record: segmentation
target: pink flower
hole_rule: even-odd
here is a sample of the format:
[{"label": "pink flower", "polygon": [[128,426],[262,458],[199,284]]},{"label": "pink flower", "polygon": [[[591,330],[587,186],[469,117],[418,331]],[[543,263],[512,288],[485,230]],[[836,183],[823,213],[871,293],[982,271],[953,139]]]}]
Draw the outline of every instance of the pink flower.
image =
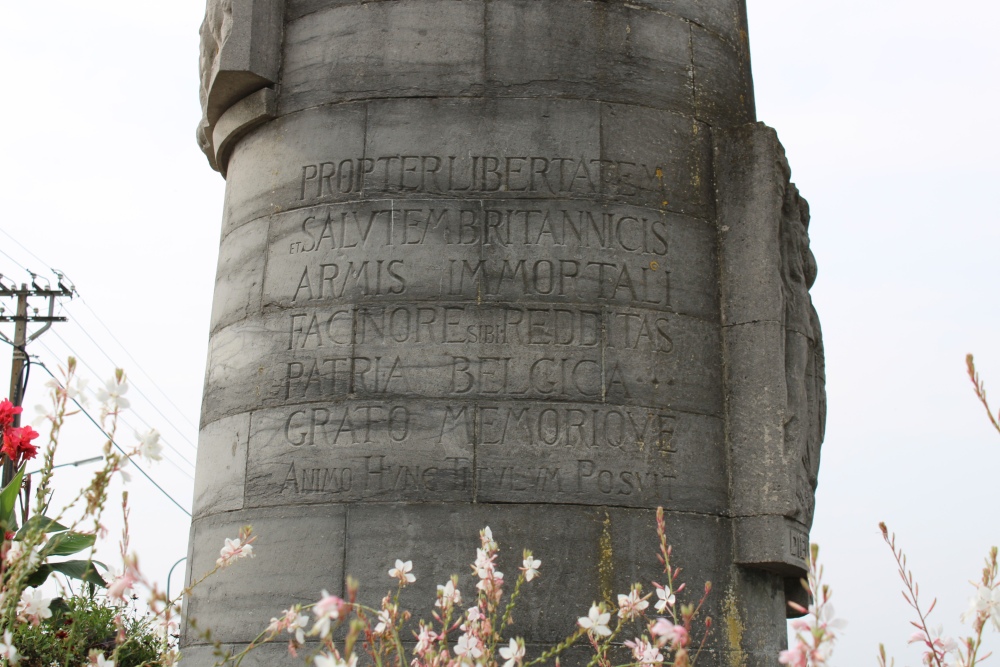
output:
[{"label": "pink flower", "polygon": [[5,398],[0,403],[0,428],[6,428],[12,425],[15,416],[22,413],[23,408],[13,405],[12,402]]},{"label": "pink flower", "polygon": [[650,667],[657,664],[662,663],[664,659],[658,647],[649,642],[637,638],[633,641],[625,641],[624,644],[632,649],[633,656],[637,662],[646,667]]},{"label": "pink flower", "polygon": [[414,650],[418,655],[422,655],[428,651],[433,643],[438,639],[438,635],[430,628],[426,626],[421,621],[419,634],[415,634],[418,640]]},{"label": "pink flower", "polygon": [[801,643],[796,643],[793,647],[788,650],[780,652],[779,657],[779,663],[793,667],[807,667],[809,651],[808,647]]},{"label": "pink flower", "polygon": [[34,458],[37,454],[37,447],[31,442],[40,435],[30,426],[22,427],[4,427],[3,434],[2,452],[8,456],[13,463],[15,468],[19,467],[20,463]]},{"label": "pink flower", "polygon": [[663,641],[659,644],[669,643],[673,646],[686,646],[689,640],[689,635],[687,630],[684,626],[675,624],[665,618],[658,618],[656,622],[650,627],[650,632],[653,637],[658,637]]},{"label": "pink flower", "polygon": [[276,634],[283,630],[287,630],[289,634],[294,635],[294,642],[298,644],[304,644],[305,640],[304,630],[309,618],[300,612],[300,608],[296,605],[289,609],[284,610],[281,618],[272,618],[267,630]]},{"label": "pink flower", "polygon": [[331,631],[331,622],[340,618],[345,606],[345,601],[338,597],[329,594],[325,589],[321,591],[321,599],[313,607],[313,612],[316,617],[316,621],[310,633],[314,635],[318,634],[323,638],[327,637]]},{"label": "pink flower", "polygon": [[107,588],[107,596],[113,599],[124,600],[131,594],[134,586],[139,580],[141,576],[133,563],[126,563],[124,572],[113,580]]}]

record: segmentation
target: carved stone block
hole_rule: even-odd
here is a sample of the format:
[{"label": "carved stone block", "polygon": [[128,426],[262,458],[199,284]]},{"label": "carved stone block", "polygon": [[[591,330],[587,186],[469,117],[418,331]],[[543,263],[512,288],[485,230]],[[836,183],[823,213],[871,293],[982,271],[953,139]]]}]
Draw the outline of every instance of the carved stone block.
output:
[{"label": "carved stone block", "polygon": [[[785,640],[785,601],[797,596],[790,582],[804,573],[825,414],[823,340],[809,293],[817,271],[808,243],[809,216],[773,130],[755,123],[744,3],[740,0],[546,0],[212,0],[203,34],[204,146],[227,185],[204,398],[192,545],[192,573],[211,567],[223,537],[252,522],[260,535],[251,567],[230,569],[187,609],[228,646],[242,647],[289,603],[313,601],[321,588],[340,593],[347,573],[363,581],[362,599],[378,603],[395,558],[413,559],[418,583],[404,592],[404,603],[423,609],[449,575],[466,573],[479,529],[489,524],[502,544],[501,566],[513,571],[520,548],[532,548],[545,564],[543,578],[526,590],[513,631],[526,637],[529,652],[566,635],[593,599],[613,600],[630,582],[656,575],[654,513],[660,505],[691,595],[708,579],[715,585],[705,611],[717,621],[700,664],[772,665]],[[190,632],[185,638],[190,664],[206,664],[211,652]]]}]

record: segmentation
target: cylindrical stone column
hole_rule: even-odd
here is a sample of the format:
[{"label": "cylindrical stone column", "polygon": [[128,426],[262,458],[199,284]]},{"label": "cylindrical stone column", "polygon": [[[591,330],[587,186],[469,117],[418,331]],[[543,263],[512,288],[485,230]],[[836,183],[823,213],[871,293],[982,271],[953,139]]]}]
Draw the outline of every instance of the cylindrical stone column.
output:
[{"label": "cylindrical stone column", "polygon": [[[203,149],[227,182],[200,439],[188,577],[211,568],[223,539],[251,523],[259,535],[255,558],[212,578],[189,602],[187,612],[226,645],[245,646],[284,606],[316,600],[320,589],[342,594],[347,574],[361,580],[364,599],[375,604],[392,584],[386,573],[397,557],[413,561],[417,582],[403,594],[408,606],[429,610],[436,586],[458,572],[466,598],[474,593],[469,570],[479,529],[488,524],[502,545],[501,570],[515,573],[524,547],[542,560],[542,577],[528,587],[511,632],[527,637],[530,652],[564,637],[591,605],[656,577],[654,509],[662,505],[690,600],[713,581],[707,613],[716,619],[704,665],[772,665],[785,641],[785,581],[801,575],[822,431],[822,347],[808,292],[815,274],[805,230],[809,220],[772,132],[755,123],[744,0],[383,0],[211,0],[202,37]],[[211,664],[211,648],[189,628],[185,636],[187,664]],[[265,660],[288,660],[281,645],[261,652]]]}]

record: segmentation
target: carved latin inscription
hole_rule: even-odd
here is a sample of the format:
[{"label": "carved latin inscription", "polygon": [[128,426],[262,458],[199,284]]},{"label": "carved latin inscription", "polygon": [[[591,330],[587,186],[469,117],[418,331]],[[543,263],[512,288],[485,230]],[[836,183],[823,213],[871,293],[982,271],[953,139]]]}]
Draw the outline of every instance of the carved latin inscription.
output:
[{"label": "carved latin inscription", "polygon": [[[264,409],[254,414],[247,493],[256,503],[429,500],[557,502],[644,506],[691,502],[692,493],[724,502],[724,469],[713,464],[721,441],[717,326],[707,314],[716,310],[712,261],[683,261],[711,250],[715,232],[705,224],[653,209],[572,198],[578,192],[661,189],[662,170],[654,166],[575,158],[417,155],[331,161],[302,167],[301,196],[306,202],[351,193],[403,191],[433,194],[520,192],[564,199],[377,199],[313,205],[276,215],[269,221],[269,253],[264,280],[266,328],[281,341],[258,371]],[[684,467],[711,470],[712,480],[683,481]]]}]

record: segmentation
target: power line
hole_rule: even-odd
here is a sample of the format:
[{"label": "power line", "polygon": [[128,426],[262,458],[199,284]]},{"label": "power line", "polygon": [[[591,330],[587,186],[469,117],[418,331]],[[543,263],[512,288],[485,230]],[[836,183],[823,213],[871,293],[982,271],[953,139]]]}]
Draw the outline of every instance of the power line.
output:
[{"label": "power line", "polygon": [[[134,368],[138,369],[161,395],[176,411],[179,416],[193,429],[197,432],[198,426],[171,399],[169,395],[159,386],[153,378],[140,364],[97,313],[77,291],[76,293],[79,300],[131,361]],[[4,229],[0,228],[0,231],[18,246],[41,264],[57,275],[66,275],[55,269]],[[78,325],[111,363],[117,367],[119,366],[81,325]],[[164,420],[170,421],[159,409],[156,402],[152,401],[133,383],[137,392],[143,395]],[[31,271],[1,249],[0,253],[6,256],[23,270],[31,275]],[[189,445],[196,450],[197,446],[185,437],[182,431],[174,426],[175,430],[182,435]]]},{"label": "power line", "polygon": [[0,248],[0,254],[2,254],[9,259],[16,265],[24,271],[30,273],[30,271],[23,265],[7,253]]},{"label": "power line", "polygon": [[160,387],[156,384],[151,375],[142,368],[138,361],[118,339],[107,325],[89,305],[85,299],[81,296],[79,300],[88,310],[134,364],[136,368],[142,372],[147,377],[163,396],[166,400],[189,425],[196,430],[198,429],[197,425],[191,421],[184,411],[180,409]]},{"label": "power line", "polygon": [[[87,363],[85,359],[74,350],[62,337],[57,334],[57,338],[67,347],[74,356],[96,379],[100,375]],[[189,460],[166,439],[161,437],[163,443],[193,469],[195,468],[194,463]],[[180,472],[193,481],[193,476],[190,472],[183,469],[169,457],[164,457],[165,460],[172,465]],[[148,429],[153,428],[136,410],[131,411],[143,424]],[[119,420],[134,431],[138,430],[124,417],[120,415]],[[43,343],[41,344],[49,354],[56,358],[59,358],[48,346]]]},{"label": "power line", "polygon": [[[145,399],[150,406],[172,427],[191,448],[197,451],[197,446],[189,440],[182,430],[177,427],[163,412],[159,410],[155,402],[150,399],[133,380],[131,374],[129,374],[129,380],[131,385],[141,397]],[[84,334],[88,337],[111,364],[117,368],[119,367],[114,361],[78,322],[76,324]],[[88,369],[96,378],[100,375],[80,357],[69,343],[57,333],[56,336],[73,354],[81,358],[81,360]],[[187,463],[194,467],[194,463],[187,459],[185,455],[175,449],[176,453]],[[147,428],[153,428],[146,420],[139,416],[140,420],[144,423]]]},{"label": "power line", "polygon": [[45,266],[50,267],[50,265],[39,257],[5,230],[0,227],[0,232],[1,232],[17,245],[30,255],[42,265]]},{"label": "power line", "polygon": [[[76,406],[103,435],[110,441],[112,445],[134,465],[136,469],[166,497],[183,512],[190,517],[191,513],[172,496],[161,486],[126,453],[104,429],[96,419],[75,399],[70,399]],[[42,361],[35,362],[49,374],[51,378],[62,386],[60,381]]]},{"label": "power line", "polygon": [[[130,371],[130,382],[140,396],[145,399],[148,403],[164,421],[168,423],[181,437],[188,446],[197,452],[197,446],[185,435],[183,430],[177,427],[168,416],[163,413],[159,408],[156,401],[152,400],[142,389],[139,383],[135,382],[134,377]],[[85,327],[76,320],[71,320],[80,330],[95,346],[102,355],[116,368],[121,367],[114,360],[89,333]],[[162,395],[166,398],[165,392],[157,387]],[[197,427],[191,424],[191,427],[197,430]]]}]

